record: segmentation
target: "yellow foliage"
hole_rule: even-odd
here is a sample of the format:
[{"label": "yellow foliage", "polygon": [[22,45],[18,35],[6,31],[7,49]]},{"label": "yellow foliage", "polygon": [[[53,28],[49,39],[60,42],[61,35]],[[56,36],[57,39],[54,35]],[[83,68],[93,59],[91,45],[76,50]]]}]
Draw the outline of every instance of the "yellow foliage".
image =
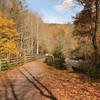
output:
[{"label": "yellow foliage", "polygon": [[13,21],[8,19],[3,16],[2,15],[0,12],[0,53],[3,54],[12,53],[10,54],[18,55],[18,53],[19,55],[18,50],[15,43],[14,44],[14,40],[19,34],[16,29],[15,25],[15,21],[14,23]]},{"label": "yellow foliage", "polygon": [[3,52],[7,54],[8,53],[15,54],[13,55],[18,55],[19,53],[15,43],[11,41],[4,43],[3,46]]},{"label": "yellow foliage", "polygon": [[1,16],[0,17],[0,27],[5,26],[12,25],[16,24],[11,20],[7,19]]}]

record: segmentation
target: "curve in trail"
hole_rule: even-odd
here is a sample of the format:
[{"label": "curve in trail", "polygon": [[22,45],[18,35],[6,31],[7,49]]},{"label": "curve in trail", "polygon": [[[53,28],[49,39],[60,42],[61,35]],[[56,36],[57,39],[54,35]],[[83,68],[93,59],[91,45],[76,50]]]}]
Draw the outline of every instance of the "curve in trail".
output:
[{"label": "curve in trail", "polygon": [[37,61],[26,64],[14,70],[10,71],[4,75],[0,78],[0,90],[1,88],[0,95],[0,100],[34,100],[32,99],[37,100],[57,100],[57,99],[49,89],[42,83],[38,80],[38,79],[42,77],[43,79],[44,77],[45,69],[45,65],[43,68],[42,65],[41,60],[37,60]]}]

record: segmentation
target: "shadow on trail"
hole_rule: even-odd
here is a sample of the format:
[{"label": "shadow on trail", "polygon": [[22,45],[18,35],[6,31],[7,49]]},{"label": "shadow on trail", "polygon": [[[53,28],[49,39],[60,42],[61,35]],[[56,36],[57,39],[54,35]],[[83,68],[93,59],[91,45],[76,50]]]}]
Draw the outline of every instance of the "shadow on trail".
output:
[{"label": "shadow on trail", "polygon": [[[28,70],[24,68],[24,69],[32,77],[33,80],[30,79],[30,78],[29,78],[25,75],[25,73],[20,70],[19,69],[20,73],[22,73],[23,76],[36,88],[40,93],[43,96],[52,100],[59,100],[54,96],[50,90],[48,90],[48,88],[44,86],[42,83],[33,76],[32,73],[29,72]],[[44,89],[48,94],[48,95],[44,93],[44,91],[42,89]],[[41,85],[39,86],[39,85]],[[41,88],[43,88],[41,89]]]},{"label": "shadow on trail", "polygon": [[[4,90],[5,96],[4,94],[5,100],[9,100],[8,95],[8,89],[4,79],[1,79],[1,80],[3,84]],[[3,96],[1,95],[0,95],[1,98]]]},{"label": "shadow on trail", "polygon": [[[13,82],[9,77],[5,76],[6,81],[11,90],[11,92],[13,96],[14,99],[13,100],[19,100],[17,95],[16,94],[14,87]],[[11,100],[12,99],[5,99],[7,100]],[[4,88],[7,89],[7,86]]]}]

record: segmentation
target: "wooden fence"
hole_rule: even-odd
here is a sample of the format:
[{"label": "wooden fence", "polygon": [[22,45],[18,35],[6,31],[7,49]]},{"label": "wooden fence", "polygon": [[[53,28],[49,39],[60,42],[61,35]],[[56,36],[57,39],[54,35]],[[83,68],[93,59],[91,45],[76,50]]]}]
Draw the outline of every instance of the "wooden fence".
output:
[{"label": "wooden fence", "polygon": [[24,57],[18,57],[10,59],[4,58],[6,59],[0,59],[0,72],[2,70],[6,70],[10,68],[8,67],[14,67],[22,65],[26,63],[31,62],[44,57],[43,55],[34,55],[30,56],[28,55]]}]

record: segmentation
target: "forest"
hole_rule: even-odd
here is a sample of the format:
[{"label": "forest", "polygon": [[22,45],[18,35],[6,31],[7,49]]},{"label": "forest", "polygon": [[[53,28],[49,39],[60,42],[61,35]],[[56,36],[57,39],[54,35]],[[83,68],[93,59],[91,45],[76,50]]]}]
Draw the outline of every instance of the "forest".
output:
[{"label": "forest", "polygon": [[[3,70],[7,70],[5,66],[9,67],[8,65],[11,64],[11,66],[14,62],[14,66],[36,59],[40,56],[40,58],[44,56],[47,53],[52,53],[53,49],[57,44],[61,43],[61,44],[63,47],[63,51],[65,52],[66,56],[69,56],[69,50],[72,49],[72,51],[75,47],[76,43],[72,35],[73,25],[70,24],[68,25],[47,24],[43,23],[42,19],[38,15],[38,14],[31,12],[28,10],[25,2],[23,3],[17,0],[13,0],[9,1],[7,5],[5,5],[6,0],[5,1],[1,1],[1,7],[0,5],[1,12],[0,17],[1,15],[1,27],[2,27],[0,31],[1,33],[1,38],[0,42],[1,48],[0,52],[1,54],[1,61],[3,60],[5,61],[7,65],[6,66],[4,62],[4,65]],[[70,41],[67,39],[71,39],[71,41]],[[14,60],[19,60],[15,62]]]},{"label": "forest", "polygon": [[[65,23],[61,24],[55,23],[45,23],[40,15],[36,12],[29,10],[27,0],[0,0],[0,96],[1,100],[59,100],[99,100],[100,98],[99,90],[100,86],[100,0],[71,0],[72,2],[76,2],[76,4],[82,6],[83,9],[73,17],[73,23]],[[59,2],[59,0],[50,0],[54,2]],[[19,88],[21,91],[17,92]],[[21,78],[24,79],[26,80],[21,80]],[[26,88],[24,89],[24,85]],[[11,88],[11,90],[8,89]],[[65,1],[67,0],[62,0]]]}]

